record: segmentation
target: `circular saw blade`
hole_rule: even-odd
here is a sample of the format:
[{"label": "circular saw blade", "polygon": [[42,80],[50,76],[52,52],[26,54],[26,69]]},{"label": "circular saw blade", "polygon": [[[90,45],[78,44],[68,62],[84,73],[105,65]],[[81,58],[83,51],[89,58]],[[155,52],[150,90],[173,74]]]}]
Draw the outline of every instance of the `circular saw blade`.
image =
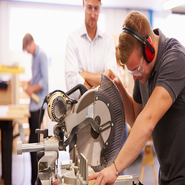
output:
[{"label": "circular saw blade", "polygon": [[[87,126],[79,131],[78,130],[77,137],[77,148],[79,153],[83,153],[86,158],[87,158],[88,162],[88,163],[92,168],[96,168],[101,166],[101,157],[100,159],[102,149],[104,146],[104,144],[108,139],[110,135],[111,129],[110,127],[99,134],[94,135],[94,132],[90,125],[87,125]],[[92,108],[93,110],[93,118],[94,120],[98,119],[99,120],[99,124],[100,126],[107,122],[111,121],[111,118],[109,110],[104,102],[100,101],[95,101]]]},{"label": "circular saw blade", "polygon": [[124,108],[121,96],[116,86],[110,78],[103,74],[101,74],[100,86],[96,92],[94,97],[90,98],[92,103],[91,104],[85,103],[87,101],[81,101],[79,107],[85,107],[84,104],[88,105],[87,117],[90,115],[94,120],[98,124],[101,126],[105,123],[109,122],[110,127],[106,129],[99,134],[93,131],[90,125],[85,126],[85,127],[77,132],[77,148],[78,152],[83,154],[87,159],[89,164],[95,171],[99,171],[105,167],[109,166],[114,161],[118,154],[122,146],[124,138],[125,130],[125,119]]}]

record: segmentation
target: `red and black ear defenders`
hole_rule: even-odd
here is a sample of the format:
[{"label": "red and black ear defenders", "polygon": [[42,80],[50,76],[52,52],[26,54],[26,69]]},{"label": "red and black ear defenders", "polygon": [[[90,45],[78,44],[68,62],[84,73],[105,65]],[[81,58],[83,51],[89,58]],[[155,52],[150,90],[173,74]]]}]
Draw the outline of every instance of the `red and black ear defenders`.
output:
[{"label": "red and black ear defenders", "polygon": [[125,25],[122,29],[122,31],[127,33],[131,35],[141,42],[143,43],[143,54],[145,59],[149,64],[152,61],[155,56],[155,50],[153,42],[150,36],[144,37],[140,34],[134,29],[131,27],[127,25]]}]

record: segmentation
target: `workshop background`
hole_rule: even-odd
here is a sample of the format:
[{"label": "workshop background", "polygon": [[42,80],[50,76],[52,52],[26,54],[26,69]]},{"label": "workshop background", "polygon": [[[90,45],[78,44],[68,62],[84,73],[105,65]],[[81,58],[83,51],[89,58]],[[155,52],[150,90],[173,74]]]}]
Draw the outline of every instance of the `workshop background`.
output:
[{"label": "workshop background", "polygon": [[[20,73],[18,77],[18,87],[15,88],[19,90],[18,104],[29,105],[29,97],[24,94],[22,87],[22,83],[29,80],[31,77],[31,56],[22,51],[22,39],[24,34],[28,32],[32,34],[36,43],[46,52],[48,59],[49,83],[49,92],[58,89],[66,91],[64,72],[65,48],[67,36],[73,31],[83,25],[84,17],[84,11],[82,7],[82,0],[0,0],[0,65],[7,66],[17,65],[23,68],[23,73]],[[185,46],[184,28],[183,24],[185,21],[185,2],[179,5],[177,1],[170,0],[178,4],[174,6],[164,6],[167,1],[159,0],[102,0],[103,5],[98,24],[101,30],[110,33],[113,37],[115,41],[115,47],[118,43],[118,39],[124,19],[131,10],[138,10],[149,18],[152,28],[160,28],[166,36],[177,38]],[[136,160],[124,173],[130,175],[135,174],[140,175],[142,167],[146,167],[143,174],[143,184],[155,185],[159,166],[151,141],[149,141],[141,154]],[[13,140],[12,171],[12,181],[13,185],[20,185],[25,184],[29,185],[30,181],[30,158],[29,153],[26,153],[21,156],[16,156],[16,142],[21,138],[17,137]],[[53,135],[53,127],[56,123],[52,123],[46,114],[41,128],[49,128],[49,135]],[[11,93],[3,95],[0,89],[0,105],[4,105],[12,103],[9,98]],[[22,124],[26,135],[25,139],[28,141],[29,131],[29,124],[25,118],[21,123]],[[0,80],[10,81],[11,84],[13,80],[10,73],[0,73]],[[63,160],[69,160],[68,152],[61,152],[60,159]],[[16,135],[18,131],[15,125],[13,134]],[[144,154],[146,154],[148,158],[144,161],[142,161]],[[2,165],[0,159],[0,177],[2,173],[1,167]],[[154,159],[154,163],[150,162]],[[0,181],[0,185],[4,183]]]}]

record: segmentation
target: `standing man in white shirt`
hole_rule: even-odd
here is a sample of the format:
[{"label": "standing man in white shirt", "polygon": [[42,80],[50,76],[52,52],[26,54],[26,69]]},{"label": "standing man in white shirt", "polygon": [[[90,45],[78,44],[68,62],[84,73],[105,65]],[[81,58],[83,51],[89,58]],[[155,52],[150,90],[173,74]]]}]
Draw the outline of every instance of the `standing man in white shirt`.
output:
[{"label": "standing man in white shirt", "polygon": [[[117,67],[115,53],[115,48],[114,41],[111,35],[104,33],[98,29],[97,23],[101,9],[102,3],[101,5],[101,0],[83,0],[83,7],[85,11],[85,20],[83,26],[77,30],[71,33],[68,37],[66,46],[65,69],[65,77],[67,89],[68,90],[72,88],[78,84],[83,84],[89,89],[94,86],[98,86],[100,82],[100,74],[104,72],[107,68],[111,69],[117,73]],[[74,99],[78,100],[80,93],[76,92],[71,95]]]},{"label": "standing man in white shirt", "polygon": [[[65,77],[67,90],[69,90],[78,84],[84,84],[90,90],[93,86],[96,87],[100,84],[100,74],[104,72],[107,68],[112,69],[117,74],[117,67],[115,51],[115,46],[113,38],[110,34],[104,33],[98,29],[97,23],[101,9],[102,4],[100,0],[83,0],[83,7],[85,11],[85,18],[84,25],[80,28],[69,35],[67,41],[66,47],[65,68]],[[80,94],[81,93],[77,91],[70,96],[78,101]],[[125,122],[125,130],[127,130],[127,126]],[[125,141],[127,137],[127,134],[125,134]]]}]

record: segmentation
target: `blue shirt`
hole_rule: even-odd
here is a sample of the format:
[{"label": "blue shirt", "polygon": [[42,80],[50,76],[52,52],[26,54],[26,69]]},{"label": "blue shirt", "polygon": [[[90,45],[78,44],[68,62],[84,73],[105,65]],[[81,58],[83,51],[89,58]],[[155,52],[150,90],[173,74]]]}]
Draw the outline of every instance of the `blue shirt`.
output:
[{"label": "blue shirt", "polygon": [[42,90],[34,93],[40,98],[39,103],[36,102],[31,98],[29,109],[31,111],[36,111],[40,110],[41,107],[43,102],[44,97],[48,94],[48,62],[46,54],[41,50],[39,46],[37,46],[34,54],[32,58],[32,73],[31,86],[36,84],[38,83],[41,89]]}]

